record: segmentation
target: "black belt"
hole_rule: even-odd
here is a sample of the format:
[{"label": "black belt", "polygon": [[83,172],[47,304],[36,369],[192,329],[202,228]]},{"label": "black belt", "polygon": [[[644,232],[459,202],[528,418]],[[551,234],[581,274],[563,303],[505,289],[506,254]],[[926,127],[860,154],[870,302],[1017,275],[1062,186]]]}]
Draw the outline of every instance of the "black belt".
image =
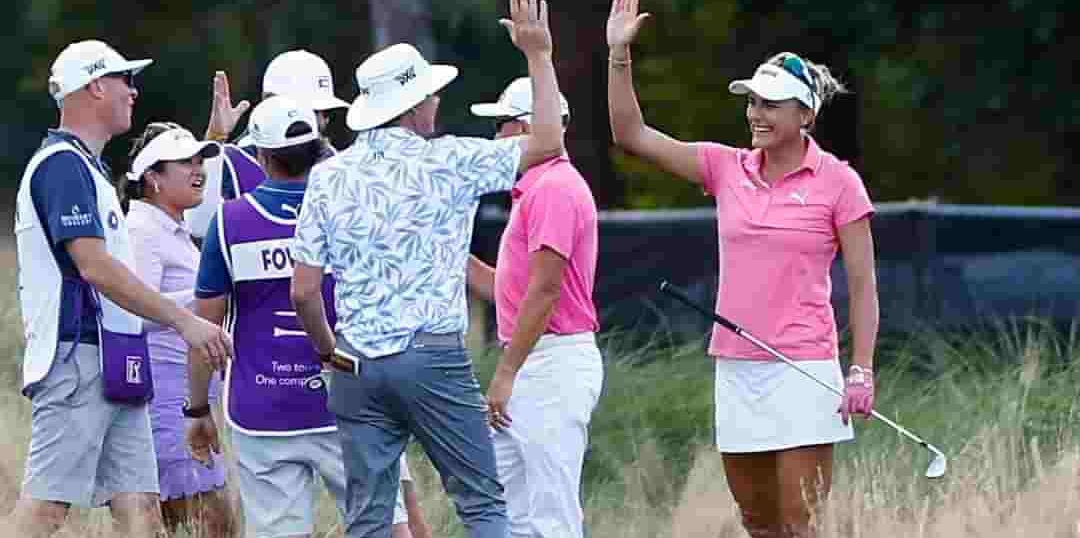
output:
[{"label": "black belt", "polygon": [[[414,335],[410,345],[411,348],[422,348],[428,346],[464,346],[462,333],[446,333],[438,334],[419,332]],[[360,361],[335,350],[328,358],[327,365],[337,370],[358,375],[360,370]],[[348,353],[362,360],[379,360],[385,357],[372,359],[357,353]]]}]

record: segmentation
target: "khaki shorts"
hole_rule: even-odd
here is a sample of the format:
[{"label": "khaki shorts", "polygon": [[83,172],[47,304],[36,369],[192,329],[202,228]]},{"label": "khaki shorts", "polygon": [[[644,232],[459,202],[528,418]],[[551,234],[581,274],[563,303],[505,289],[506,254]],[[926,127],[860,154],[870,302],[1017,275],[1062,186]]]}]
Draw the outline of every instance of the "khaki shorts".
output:
[{"label": "khaki shorts", "polygon": [[23,495],[31,499],[64,503],[84,507],[103,506],[119,493],[145,493],[157,495],[159,491],[158,476],[149,415],[146,405],[113,404],[105,400],[103,395],[98,347],[80,343],[69,359],[63,361],[72,345],[66,342],[58,346],[57,356],[47,376],[27,391],[32,405],[31,437],[22,487]]},{"label": "khaki shorts", "polygon": [[[239,484],[248,538],[268,538],[312,534],[314,530],[316,487],[316,475],[320,477],[333,498],[343,519],[346,512],[345,501],[345,470],[340,441],[337,432],[304,434],[295,436],[251,436],[231,429],[233,453],[237,463]],[[402,490],[399,485],[392,524],[408,522]],[[411,480],[403,453],[400,463],[402,481]]]}]

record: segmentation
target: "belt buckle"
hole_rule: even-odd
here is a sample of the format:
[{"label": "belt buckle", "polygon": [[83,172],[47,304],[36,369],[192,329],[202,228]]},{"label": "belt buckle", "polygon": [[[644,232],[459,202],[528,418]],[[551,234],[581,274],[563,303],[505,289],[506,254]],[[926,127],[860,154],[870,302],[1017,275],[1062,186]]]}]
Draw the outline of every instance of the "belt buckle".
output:
[{"label": "belt buckle", "polygon": [[359,361],[354,361],[335,352],[329,355],[329,364],[335,369],[358,376],[359,376],[360,365]]}]

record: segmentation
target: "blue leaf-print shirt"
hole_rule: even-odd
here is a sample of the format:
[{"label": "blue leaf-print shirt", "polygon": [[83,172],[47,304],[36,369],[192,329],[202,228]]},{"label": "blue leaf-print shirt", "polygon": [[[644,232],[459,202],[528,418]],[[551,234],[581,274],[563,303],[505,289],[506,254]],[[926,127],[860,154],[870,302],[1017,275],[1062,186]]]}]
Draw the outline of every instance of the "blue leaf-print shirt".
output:
[{"label": "blue leaf-print shirt", "polygon": [[481,195],[512,189],[522,152],[519,139],[491,140],[448,136],[427,140],[403,128],[392,127],[361,132],[352,146],[316,166],[309,176],[308,187],[298,219],[292,253],[295,260],[306,265],[331,268],[336,281],[335,304],[338,320],[334,332],[367,357],[379,357],[406,350],[415,332],[443,333],[464,332],[467,326],[466,268],[475,215]]}]

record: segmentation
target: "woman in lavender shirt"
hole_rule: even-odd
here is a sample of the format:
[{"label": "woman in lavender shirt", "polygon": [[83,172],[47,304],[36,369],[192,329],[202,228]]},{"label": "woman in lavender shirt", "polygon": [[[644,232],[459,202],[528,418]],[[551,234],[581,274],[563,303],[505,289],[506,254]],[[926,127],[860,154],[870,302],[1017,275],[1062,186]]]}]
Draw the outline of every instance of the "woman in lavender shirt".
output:
[{"label": "woman in lavender shirt", "polygon": [[[187,130],[174,123],[151,123],[133,145],[131,170],[121,182],[121,196],[136,260],[137,276],[149,286],[187,308],[193,303],[199,253],[190,236],[190,230],[183,218],[184,211],[202,202],[205,177],[203,159],[218,155],[220,148],[215,142],[200,142]],[[187,346],[174,329],[147,322],[148,340],[155,390],[150,412],[159,476],[161,506],[164,520],[171,533],[182,524],[190,525],[201,536],[212,538],[231,536],[234,528],[224,489],[225,463],[219,459],[208,466],[195,461],[188,452],[184,440],[186,424],[182,409],[187,390]],[[210,390],[214,400],[221,391],[218,379]]]}]

